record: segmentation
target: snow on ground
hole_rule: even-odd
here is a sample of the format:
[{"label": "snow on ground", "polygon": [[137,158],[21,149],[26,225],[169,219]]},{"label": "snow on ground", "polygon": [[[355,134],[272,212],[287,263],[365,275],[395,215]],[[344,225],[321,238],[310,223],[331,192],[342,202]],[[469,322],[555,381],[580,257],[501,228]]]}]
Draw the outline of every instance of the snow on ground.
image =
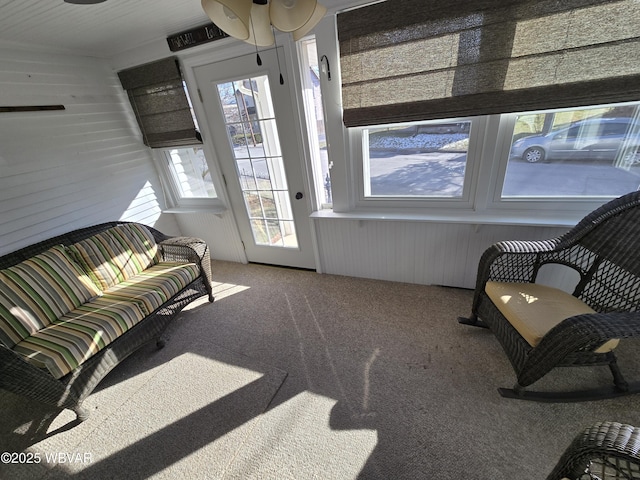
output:
[{"label": "snow on ground", "polygon": [[398,149],[439,151],[466,151],[468,146],[468,134],[461,133],[455,134],[431,134],[422,133],[411,136],[385,135],[371,135],[369,138],[369,149]]}]

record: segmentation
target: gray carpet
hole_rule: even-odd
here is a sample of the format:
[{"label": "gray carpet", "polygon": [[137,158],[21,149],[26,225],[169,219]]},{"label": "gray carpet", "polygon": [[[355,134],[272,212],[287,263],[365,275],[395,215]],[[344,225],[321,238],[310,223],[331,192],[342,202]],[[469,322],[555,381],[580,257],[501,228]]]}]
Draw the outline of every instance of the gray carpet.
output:
[{"label": "gray carpet", "polygon": [[[42,426],[54,433],[74,416],[64,411],[53,420],[34,414],[38,406],[25,404],[3,430],[3,447],[11,449],[23,442],[31,453],[71,452],[76,462],[1,467],[0,478],[58,479],[67,478],[344,479],[488,479],[544,478],[569,442],[579,431],[597,421],[610,420],[640,425],[639,396],[573,404],[541,404],[501,398],[495,388],[514,384],[514,374],[506,357],[490,331],[459,325],[455,317],[469,313],[472,291],[343,277],[267,266],[214,262],[216,302],[195,304],[170,326],[170,339],[165,349],[143,348],[116,368],[86,402],[93,415],[83,424],[38,440]],[[541,390],[563,386],[611,382],[606,368],[557,370],[536,385]],[[623,371],[633,378],[638,369],[637,344],[622,343],[619,355]],[[21,403],[4,394],[5,412]],[[37,425],[24,420],[25,411],[40,421]],[[90,454],[90,462],[77,461],[83,454]]]}]

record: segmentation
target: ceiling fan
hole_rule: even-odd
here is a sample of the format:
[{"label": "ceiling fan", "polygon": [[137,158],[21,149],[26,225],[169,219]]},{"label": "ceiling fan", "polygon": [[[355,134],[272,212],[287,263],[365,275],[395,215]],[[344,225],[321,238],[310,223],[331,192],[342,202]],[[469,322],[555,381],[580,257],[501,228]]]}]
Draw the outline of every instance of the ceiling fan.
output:
[{"label": "ceiling fan", "polygon": [[295,42],[307,34],[322,18],[328,10],[315,0],[201,0],[203,9],[216,25],[231,36],[257,46],[270,46],[275,43],[273,29],[292,34]]}]

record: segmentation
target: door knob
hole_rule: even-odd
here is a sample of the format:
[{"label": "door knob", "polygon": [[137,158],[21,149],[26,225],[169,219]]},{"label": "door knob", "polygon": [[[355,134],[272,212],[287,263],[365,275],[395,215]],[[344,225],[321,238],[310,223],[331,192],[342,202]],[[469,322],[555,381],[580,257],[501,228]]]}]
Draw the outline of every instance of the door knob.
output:
[{"label": "door knob", "polygon": [[302,192],[297,192],[295,196],[295,198],[299,200],[300,199],[302,199],[304,195],[303,194]]}]

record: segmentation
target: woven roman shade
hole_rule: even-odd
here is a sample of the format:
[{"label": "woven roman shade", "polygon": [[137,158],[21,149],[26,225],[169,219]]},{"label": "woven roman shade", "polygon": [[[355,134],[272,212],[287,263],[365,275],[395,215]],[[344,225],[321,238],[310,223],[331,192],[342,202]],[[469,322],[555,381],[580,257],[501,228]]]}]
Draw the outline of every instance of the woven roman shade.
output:
[{"label": "woven roman shade", "polygon": [[338,14],[337,23],[341,62],[344,120],[345,126],[356,126],[580,106],[640,100],[640,2],[636,0],[451,0],[389,0]]},{"label": "woven roman shade", "polygon": [[122,86],[126,90],[142,133],[144,143],[150,147],[155,148],[190,145],[201,143],[201,137],[195,126],[187,97],[178,63],[176,57],[169,57],[164,59],[118,72]]}]

